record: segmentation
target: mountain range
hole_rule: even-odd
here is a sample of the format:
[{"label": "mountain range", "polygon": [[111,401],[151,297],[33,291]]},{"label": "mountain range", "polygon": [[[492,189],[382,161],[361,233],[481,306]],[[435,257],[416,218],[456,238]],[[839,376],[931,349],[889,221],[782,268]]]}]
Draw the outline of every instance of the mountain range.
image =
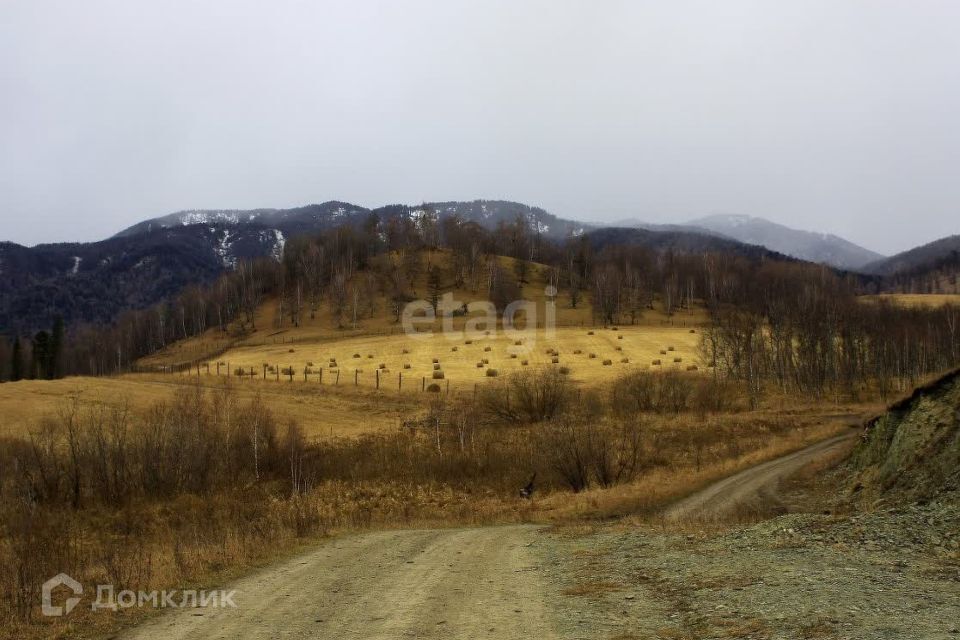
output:
[{"label": "mountain range", "polygon": [[806,261],[824,264],[844,270],[858,271],[867,265],[881,262],[885,256],[834,235],[794,229],[762,218],[743,215],[721,215],[698,218],[683,224],[660,225],[634,220],[621,221],[619,225],[657,230],[692,231],[717,235],[747,244],[762,246],[777,252]]},{"label": "mountain range", "polygon": [[343,224],[360,226],[375,214],[382,223],[404,217],[415,220],[429,209],[442,218],[456,215],[490,229],[523,218],[533,232],[555,241],[586,235],[596,248],[617,243],[635,243],[661,250],[730,252],[753,257],[793,258],[822,263],[841,270],[875,274],[883,279],[910,271],[911,278],[923,277],[925,265],[936,265],[939,274],[959,264],[960,236],[953,236],[889,258],[832,235],[794,229],[759,218],[727,215],[711,216],[676,225],[656,225],[628,219],[610,227],[560,218],[538,207],[507,201],[478,200],[467,202],[438,202],[415,205],[397,204],[371,209],[336,200],[289,209],[216,210],[188,210],[140,222],[103,241],[87,243],[58,243],[28,247],[0,241],[0,333],[28,331],[50,325],[54,316],[62,314],[69,323],[110,321],[125,309],[149,306],[192,284],[209,282],[242,259],[282,254],[285,241],[297,235],[315,233]]}]

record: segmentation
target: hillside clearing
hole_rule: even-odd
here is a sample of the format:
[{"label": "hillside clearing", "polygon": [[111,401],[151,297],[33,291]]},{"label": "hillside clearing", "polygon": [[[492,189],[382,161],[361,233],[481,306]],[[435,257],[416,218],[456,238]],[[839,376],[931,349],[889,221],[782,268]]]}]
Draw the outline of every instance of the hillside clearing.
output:
[{"label": "hillside clearing", "polygon": [[[347,436],[396,428],[402,418],[419,407],[413,398],[400,398],[395,395],[377,394],[369,390],[325,388],[321,394],[314,386],[306,387],[301,384],[255,384],[203,376],[198,380],[203,387],[218,388],[229,382],[240,400],[245,403],[259,393],[281,421],[295,420],[308,438]],[[69,408],[76,402],[82,407],[127,407],[134,411],[143,410],[158,402],[168,400],[177,388],[187,384],[197,384],[197,378],[141,374],[131,374],[123,376],[94,378],[80,377],[49,381],[23,381],[0,385],[0,436],[23,436],[43,418]]]}]

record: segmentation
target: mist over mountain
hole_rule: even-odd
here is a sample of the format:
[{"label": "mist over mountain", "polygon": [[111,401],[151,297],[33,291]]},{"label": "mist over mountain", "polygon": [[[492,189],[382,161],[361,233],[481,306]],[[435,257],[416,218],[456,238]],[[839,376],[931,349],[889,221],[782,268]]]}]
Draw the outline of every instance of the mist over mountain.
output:
[{"label": "mist over mountain", "polygon": [[869,263],[881,260],[884,256],[835,235],[795,229],[762,218],[743,215],[728,215],[722,214],[703,217],[681,224],[658,225],[635,220],[624,221],[626,225],[656,230],[680,230],[697,231],[715,234],[741,242],[765,247],[772,251],[807,261],[825,264],[841,269],[857,271]]}]

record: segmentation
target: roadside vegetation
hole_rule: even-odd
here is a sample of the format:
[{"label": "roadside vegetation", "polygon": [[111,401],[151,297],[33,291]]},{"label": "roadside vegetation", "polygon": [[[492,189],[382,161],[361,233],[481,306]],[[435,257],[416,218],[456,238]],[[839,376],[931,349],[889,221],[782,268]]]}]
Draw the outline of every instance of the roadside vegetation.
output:
[{"label": "roadside vegetation", "polygon": [[[5,628],[54,637],[63,628],[38,617],[39,585],[62,570],[88,584],[117,584],[117,589],[208,584],[219,576],[285,552],[318,537],[356,529],[528,521],[561,522],[649,511],[735,469],[814,441],[839,427],[795,418],[773,419],[743,412],[747,401],[735,386],[724,386],[722,396],[734,399],[720,409],[714,404],[719,391],[709,379],[686,374],[626,376],[610,392],[578,391],[565,375],[551,369],[508,375],[493,382],[475,399],[437,394],[422,413],[395,430],[352,437],[306,441],[296,423],[278,420],[262,397],[241,397],[233,390],[185,386],[147,410],[70,406],[34,425],[28,438],[6,438],[0,444],[0,612]],[[518,492],[532,483],[531,500]],[[72,624],[81,624],[88,613],[79,612]]]}]

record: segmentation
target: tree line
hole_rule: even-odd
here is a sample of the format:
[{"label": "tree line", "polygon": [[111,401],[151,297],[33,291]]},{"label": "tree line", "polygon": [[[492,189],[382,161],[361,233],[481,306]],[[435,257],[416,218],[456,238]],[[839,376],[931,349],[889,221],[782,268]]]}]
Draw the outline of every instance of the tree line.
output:
[{"label": "tree line", "polygon": [[[80,326],[65,334],[62,323],[29,339],[16,338],[0,343],[0,379],[85,374],[98,375],[127,370],[135,361],[176,341],[215,329],[224,336],[243,335],[267,321],[275,328],[294,326],[326,309],[337,328],[353,328],[379,312],[398,320],[406,303],[420,297],[435,304],[444,290],[466,289],[492,301],[500,309],[521,296],[535,277],[556,288],[558,303],[575,309],[589,301],[594,323],[604,325],[637,323],[657,300],[668,317],[691,308],[695,300],[705,303],[711,321],[703,337],[704,358],[719,375],[745,382],[757,398],[765,386],[822,395],[834,390],[854,395],[873,384],[885,395],[903,383],[959,362],[957,307],[907,309],[886,303],[866,304],[856,299],[864,281],[819,265],[718,252],[689,253],[633,244],[596,245],[589,236],[571,236],[561,242],[548,241],[540,235],[540,227],[521,215],[490,230],[456,216],[442,217],[426,208],[410,215],[382,218],[373,213],[361,224],[288,240],[281,257],[242,261],[211,284],[191,286],[160,305],[126,312],[110,326]],[[256,316],[265,298],[277,299],[276,312],[270,319]],[[424,250],[446,249],[443,260],[432,258]],[[509,268],[498,256],[512,257]],[[376,308],[381,299],[387,308]]]}]

